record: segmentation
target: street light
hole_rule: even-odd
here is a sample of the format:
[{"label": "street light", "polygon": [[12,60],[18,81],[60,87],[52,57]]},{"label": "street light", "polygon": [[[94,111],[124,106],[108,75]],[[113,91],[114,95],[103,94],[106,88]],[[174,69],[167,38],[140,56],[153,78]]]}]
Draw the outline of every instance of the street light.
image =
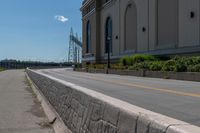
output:
[{"label": "street light", "polygon": [[108,54],[106,55],[108,55],[107,59],[108,57],[107,62],[107,69],[106,73],[109,74],[110,64],[110,45],[111,37],[109,35],[107,38],[107,44]]}]

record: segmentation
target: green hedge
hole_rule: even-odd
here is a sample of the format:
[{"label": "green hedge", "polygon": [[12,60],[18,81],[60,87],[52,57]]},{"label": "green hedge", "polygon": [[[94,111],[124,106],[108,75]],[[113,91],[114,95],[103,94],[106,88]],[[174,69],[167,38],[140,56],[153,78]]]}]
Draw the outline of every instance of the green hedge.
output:
[{"label": "green hedge", "polygon": [[137,63],[141,63],[145,61],[156,61],[159,59],[155,57],[156,56],[141,54],[135,54],[137,55],[129,56],[125,56],[120,59],[120,64],[124,65],[125,66],[131,66]]},{"label": "green hedge", "polygon": [[[200,56],[185,57],[177,56],[170,59],[171,58],[161,58],[157,56],[137,54],[136,55],[130,56],[125,56],[121,58],[119,63],[115,64],[111,64],[111,69],[124,70],[141,70],[160,71],[165,71],[184,72],[200,72]],[[87,66],[88,68],[101,69],[106,69],[108,65],[104,64],[91,64]]]},{"label": "green hedge", "polygon": [[124,66],[131,66],[133,64],[133,60],[132,60],[131,56],[125,56],[120,59],[120,64]]},{"label": "green hedge", "polygon": [[138,54],[131,56],[131,58],[133,62],[133,64],[136,63],[140,63],[146,61],[157,61],[158,60],[155,56],[143,54]]},{"label": "green hedge", "polygon": [[[200,72],[200,56],[186,57],[182,57],[178,56],[171,58],[173,59],[165,60],[160,60],[159,58],[149,55],[151,56],[143,55],[134,55],[136,56],[128,57],[124,57],[123,60],[128,59],[126,58],[131,58],[132,60],[132,64],[130,65],[129,63],[128,68],[130,70],[142,70],[159,71],[166,71],[183,72]],[[120,61],[121,64],[126,65],[124,64]]]},{"label": "green hedge", "polygon": [[192,66],[191,64],[188,68],[189,73],[190,72],[200,72],[200,64],[199,64]]},{"label": "green hedge", "polygon": [[163,62],[161,61],[154,61],[156,62],[151,62],[149,69],[149,70],[154,71],[161,71],[163,67]]}]

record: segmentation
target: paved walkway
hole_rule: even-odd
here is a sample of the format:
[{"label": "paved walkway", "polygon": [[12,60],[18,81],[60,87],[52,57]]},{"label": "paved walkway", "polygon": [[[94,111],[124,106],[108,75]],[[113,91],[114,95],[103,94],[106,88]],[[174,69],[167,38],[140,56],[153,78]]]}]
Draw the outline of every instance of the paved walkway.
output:
[{"label": "paved walkway", "polygon": [[8,71],[0,72],[0,133],[53,133],[53,129],[47,124],[45,115],[41,108],[40,104],[34,96],[29,86],[25,77],[25,74],[23,70],[10,70]]}]

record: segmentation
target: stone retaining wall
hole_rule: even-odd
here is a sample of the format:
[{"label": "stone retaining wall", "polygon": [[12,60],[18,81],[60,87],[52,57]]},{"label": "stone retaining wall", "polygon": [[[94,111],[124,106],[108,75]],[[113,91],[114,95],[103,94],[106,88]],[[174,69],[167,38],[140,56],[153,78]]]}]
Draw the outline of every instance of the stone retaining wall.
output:
[{"label": "stone retaining wall", "polygon": [[200,133],[200,128],[181,121],[177,120],[155,113],[135,106],[122,101],[102,94],[85,88],[81,87],[75,85],[55,78],[36,71],[30,70],[28,68],[27,73],[30,78],[49,101],[63,120],[66,125],[72,133]]}]

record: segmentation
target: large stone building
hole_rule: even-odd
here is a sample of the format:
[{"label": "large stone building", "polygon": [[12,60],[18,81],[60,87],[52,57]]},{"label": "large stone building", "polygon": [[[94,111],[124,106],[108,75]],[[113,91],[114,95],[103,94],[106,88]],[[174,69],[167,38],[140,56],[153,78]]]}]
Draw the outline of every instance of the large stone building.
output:
[{"label": "large stone building", "polygon": [[159,55],[167,55],[199,53],[200,51],[200,0],[84,0],[81,8],[83,20],[83,56],[84,62],[102,62],[107,60],[108,46],[110,46],[111,58],[114,60],[119,58],[124,55],[128,55],[138,53],[143,53]]}]

